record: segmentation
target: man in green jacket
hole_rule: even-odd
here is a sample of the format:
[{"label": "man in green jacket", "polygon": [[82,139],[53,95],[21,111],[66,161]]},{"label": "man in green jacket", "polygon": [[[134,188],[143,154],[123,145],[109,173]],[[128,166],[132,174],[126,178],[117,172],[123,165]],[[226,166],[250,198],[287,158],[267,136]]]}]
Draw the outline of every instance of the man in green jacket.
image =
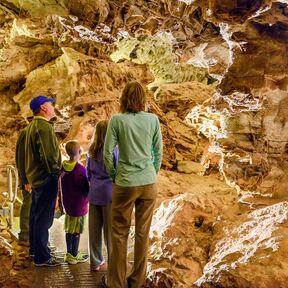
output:
[{"label": "man in green jacket", "polygon": [[29,245],[29,218],[32,199],[31,192],[31,186],[28,182],[25,172],[25,145],[26,127],[21,132],[18,138],[16,145],[16,164],[18,171],[20,187],[23,196],[21,209],[20,210],[20,231],[18,235],[19,239],[19,244],[24,245]]},{"label": "man in green jacket", "polygon": [[60,172],[61,157],[57,139],[52,124],[48,121],[55,117],[54,105],[55,99],[49,98],[45,96],[39,96],[32,99],[30,103],[30,108],[34,115],[32,122],[26,127],[25,152],[25,172],[28,182],[32,188],[32,203],[30,215],[30,254],[34,256],[34,262],[35,266],[57,266],[63,262],[58,259],[51,256],[50,251],[48,247],[49,229],[52,225],[58,189],[58,180]]}]

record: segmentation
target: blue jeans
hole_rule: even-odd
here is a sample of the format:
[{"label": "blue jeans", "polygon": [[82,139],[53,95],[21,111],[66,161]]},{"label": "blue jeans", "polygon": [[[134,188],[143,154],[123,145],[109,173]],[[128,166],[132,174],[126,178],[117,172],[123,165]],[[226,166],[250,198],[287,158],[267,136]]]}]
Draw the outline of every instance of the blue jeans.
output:
[{"label": "blue jeans", "polygon": [[29,234],[30,246],[30,254],[34,254],[34,263],[39,264],[46,262],[51,258],[50,251],[48,247],[49,229],[52,226],[53,222],[55,208],[58,189],[58,180],[52,178],[48,183],[38,188],[34,188],[32,192],[32,202],[30,214],[30,230]]}]

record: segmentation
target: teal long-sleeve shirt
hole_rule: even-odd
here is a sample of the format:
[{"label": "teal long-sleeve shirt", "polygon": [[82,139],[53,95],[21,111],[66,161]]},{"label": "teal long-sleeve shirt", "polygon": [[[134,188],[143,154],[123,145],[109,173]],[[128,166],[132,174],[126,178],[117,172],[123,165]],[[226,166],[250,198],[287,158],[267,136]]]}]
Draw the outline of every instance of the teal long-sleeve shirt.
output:
[{"label": "teal long-sleeve shirt", "polygon": [[[151,184],[156,182],[156,177],[161,165],[163,148],[162,145],[162,138],[159,120],[157,116],[153,114],[144,112],[137,113],[121,113],[113,115],[109,122],[104,147],[104,160],[107,171],[109,175],[116,185],[124,187],[132,187]],[[119,159],[117,168],[115,169],[113,161],[113,150],[116,145],[118,145],[119,151]]]}]

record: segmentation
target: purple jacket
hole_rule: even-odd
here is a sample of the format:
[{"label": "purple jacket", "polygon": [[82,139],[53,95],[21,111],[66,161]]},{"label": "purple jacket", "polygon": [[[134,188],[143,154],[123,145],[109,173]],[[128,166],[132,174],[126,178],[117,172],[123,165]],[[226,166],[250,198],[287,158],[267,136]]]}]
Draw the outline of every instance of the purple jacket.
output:
[{"label": "purple jacket", "polygon": [[87,196],[89,191],[89,185],[87,177],[87,173],[86,168],[82,165],[77,162],[74,168],[71,172],[66,171],[62,165],[61,172],[61,177],[62,203],[66,214],[74,217],[83,216],[87,214],[88,210],[88,200]]},{"label": "purple jacket", "polygon": [[[112,181],[107,173],[104,163],[103,158],[103,148],[101,151],[101,160],[98,161],[88,156],[87,159],[87,165],[88,179],[90,183],[90,188],[89,192],[88,197],[90,203],[96,205],[106,205],[111,204],[112,200],[112,195],[113,185]],[[115,147],[113,154],[114,163],[115,169],[118,162],[119,154],[118,147]]]}]

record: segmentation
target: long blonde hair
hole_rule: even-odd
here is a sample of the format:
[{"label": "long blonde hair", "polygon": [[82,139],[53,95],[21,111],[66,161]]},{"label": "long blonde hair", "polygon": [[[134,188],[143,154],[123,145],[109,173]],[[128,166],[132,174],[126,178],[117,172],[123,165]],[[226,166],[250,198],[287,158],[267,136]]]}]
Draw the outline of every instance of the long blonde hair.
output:
[{"label": "long blonde hair", "polygon": [[93,136],[88,152],[90,156],[98,161],[101,160],[101,156],[100,152],[103,147],[107,130],[108,122],[108,120],[100,120],[96,125]]}]

